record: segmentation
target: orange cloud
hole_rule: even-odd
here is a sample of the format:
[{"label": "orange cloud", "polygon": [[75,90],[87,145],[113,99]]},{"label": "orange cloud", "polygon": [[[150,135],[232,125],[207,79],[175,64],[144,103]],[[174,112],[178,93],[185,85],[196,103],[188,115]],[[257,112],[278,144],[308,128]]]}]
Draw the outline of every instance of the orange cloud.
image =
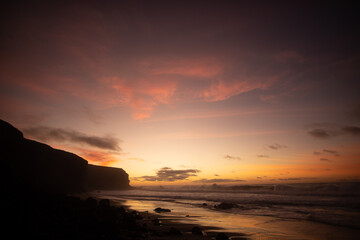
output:
[{"label": "orange cloud", "polygon": [[120,104],[129,106],[132,110],[134,119],[141,119],[150,118],[156,106],[162,104],[169,105],[175,103],[186,101],[202,101],[211,102],[222,101],[242,93],[248,92],[255,89],[265,89],[273,84],[273,82],[277,80],[277,77],[269,78],[262,81],[252,81],[248,80],[240,81],[235,80],[231,81],[207,79],[205,80],[201,80],[201,86],[195,89],[193,86],[194,82],[187,81],[185,80],[181,81],[175,78],[164,78],[164,76],[150,76],[140,79],[128,79],[116,77],[106,78],[100,79],[101,83],[108,85],[116,93],[113,93],[114,101]]},{"label": "orange cloud", "polygon": [[170,104],[173,96],[176,90],[176,81],[160,81],[156,79],[137,79],[133,81],[115,77],[111,78],[107,78],[101,79],[101,82],[109,85],[113,89],[115,90],[115,97],[119,98],[120,103],[127,105],[132,109],[133,114],[133,118],[138,120],[148,118],[150,117],[155,107],[160,104]]},{"label": "orange cloud", "polygon": [[57,149],[61,149],[67,151],[72,152],[80,156],[86,160],[91,164],[106,166],[110,166],[119,161],[119,153],[108,151],[95,150],[91,149],[87,149],[79,147],[75,147],[67,145],[55,144],[51,146]]},{"label": "orange cloud", "polygon": [[224,75],[224,69],[221,63],[212,58],[192,59],[147,59],[133,62],[128,67],[134,71],[131,75],[117,76],[101,78],[99,82],[115,91],[113,98],[118,100],[120,104],[126,105],[132,109],[132,114],[134,119],[143,119],[150,118],[156,107],[161,104],[169,105],[174,103],[200,101],[211,102],[222,101],[236,95],[256,89],[265,89],[269,87],[281,77],[277,75],[263,78],[257,76],[252,78],[244,77],[244,80],[239,77],[236,79],[227,79]]},{"label": "orange cloud", "polygon": [[[68,96],[86,100],[91,103],[98,103],[106,107],[125,106],[131,109],[132,117],[138,120],[150,118],[156,108],[160,105],[170,105],[185,102],[194,102],[198,101],[213,102],[226,100],[233,96],[256,89],[264,89],[271,85],[276,78],[264,78],[256,77],[243,79],[237,78],[228,79],[225,75],[224,64],[213,58],[179,58],[173,59],[161,58],[136,60],[128,63],[121,68],[128,70],[122,72],[103,65],[101,61],[96,68],[93,61],[88,61],[86,56],[82,56],[80,61],[85,69],[92,69],[85,75],[70,77],[63,73],[63,69],[59,68],[43,71],[40,76],[29,82],[25,80],[20,80],[14,84],[25,87],[30,91],[40,96],[55,102],[66,101]],[[107,58],[102,55],[100,59]]]},{"label": "orange cloud", "polygon": [[89,163],[99,165],[105,166],[109,166],[113,164],[119,160],[115,155],[114,157],[114,153],[105,152],[99,151],[90,150],[86,149],[81,149],[79,155],[89,161]]}]

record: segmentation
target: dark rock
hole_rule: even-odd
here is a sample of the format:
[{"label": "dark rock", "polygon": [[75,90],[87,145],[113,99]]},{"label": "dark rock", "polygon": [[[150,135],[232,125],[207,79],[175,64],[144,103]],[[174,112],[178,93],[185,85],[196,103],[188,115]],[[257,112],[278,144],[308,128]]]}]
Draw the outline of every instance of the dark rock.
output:
[{"label": "dark rock", "polygon": [[94,198],[90,197],[88,197],[85,202],[87,208],[90,209],[96,209],[97,207],[97,202]]},{"label": "dark rock", "polygon": [[207,203],[203,203],[202,206],[205,207],[209,205]]},{"label": "dark rock", "polygon": [[216,208],[220,209],[225,210],[237,207],[237,205],[232,203],[221,202],[223,203],[220,204],[215,206],[215,208]]},{"label": "dark rock", "polygon": [[[12,211],[8,214],[3,210],[2,217],[8,221],[4,224],[9,231],[13,231],[15,222],[17,229],[22,229],[22,231],[12,232],[16,238],[23,239],[31,237],[38,239],[113,239],[146,239],[146,235],[147,231],[146,226],[137,225],[131,213],[125,212],[123,217],[119,217],[120,210],[116,207],[102,208],[96,204],[96,200],[92,198],[84,200],[77,198],[64,195],[42,193],[36,195],[29,191],[20,198],[13,198],[12,201],[8,201],[7,208]],[[9,195],[3,196],[9,200]]]},{"label": "dark rock", "polygon": [[10,142],[17,142],[22,140],[23,139],[23,135],[22,132],[17,129],[10,124],[0,119],[1,133],[1,140],[3,140],[3,139]]},{"label": "dark rock", "polygon": [[123,215],[124,213],[125,215],[125,211],[126,212],[124,207],[120,206],[122,207],[118,207],[118,210],[119,214]]},{"label": "dark rock", "polygon": [[162,232],[152,229],[148,231],[154,236],[161,237],[165,236],[164,235]]},{"label": "dark rock", "polygon": [[154,211],[158,213],[165,212],[171,212],[171,210],[170,209],[166,209],[158,207],[159,208],[154,209]]},{"label": "dark rock", "polygon": [[181,231],[173,227],[171,227],[168,234],[174,236],[181,236],[182,235]]},{"label": "dark rock", "polygon": [[192,234],[197,235],[201,235],[202,237],[203,233],[199,227],[196,226],[192,228]]},{"label": "dark rock", "polygon": [[160,220],[156,218],[157,219],[153,219],[152,222],[155,226],[160,226]]},{"label": "dark rock", "polygon": [[144,219],[143,218],[139,213],[140,212],[138,212],[134,210],[134,211],[131,212],[132,216],[136,217],[135,218],[135,219],[140,220]]},{"label": "dark rock", "polygon": [[105,208],[109,208],[110,206],[110,200],[108,199],[101,199],[99,202],[99,207]]},{"label": "dark rock", "polygon": [[218,233],[216,236],[216,240],[228,240],[229,239],[227,235],[224,233]]},{"label": "dark rock", "polygon": [[[18,133],[15,141],[7,141],[2,134],[0,137],[0,158],[4,160],[3,171],[6,171],[7,178],[6,183],[9,184],[19,186],[24,188],[55,193],[70,193],[81,192],[86,189],[86,171],[87,161],[77,155],[64,151],[53,148],[45,144],[24,138],[20,139]],[[2,132],[3,125],[0,124],[0,132]]]},{"label": "dark rock", "polygon": [[89,190],[109,190],[128,189],[130,188],[129,183],[129,177],[127,173],[123,169],[119,168],[99,166],[88,164],[87,169],[87,174],[88,178],[87,180]]}]

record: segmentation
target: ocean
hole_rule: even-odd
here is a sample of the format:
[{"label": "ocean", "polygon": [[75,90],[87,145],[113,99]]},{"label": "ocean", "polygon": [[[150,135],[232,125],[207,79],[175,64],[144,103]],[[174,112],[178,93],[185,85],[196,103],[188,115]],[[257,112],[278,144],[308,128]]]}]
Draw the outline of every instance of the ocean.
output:
[{"label": "ocean", "polygon": [[[351,233],[355,234],[360,233],[360,183],[347,183],[307,183],[285,184],[248,185],[226,186],[219,185],[185,186],[170,187],[166,186],[152,187],[146,187],[124,191],[103,191],[94,193],[101,197],[108,198],[116,202],[127,205],[134,210],[152,212],[157,207],[172,209],[170,213],[163,213],[164,217],[175,218],[179,221],[222,228],[228,231],[247,233],[251,239],[333,239],[324,235],[331,233],[335,236],[344,236],[344,239],[358,239],[352,237]],[[307,237],[301,232],[313,228],[313,232],[320,228],[324,233],[316,238]],[[224,210],[216,207],[223,202],[235,204],[233,208]],[[342,235],[341,231],[346,231],[349,236]]]}]

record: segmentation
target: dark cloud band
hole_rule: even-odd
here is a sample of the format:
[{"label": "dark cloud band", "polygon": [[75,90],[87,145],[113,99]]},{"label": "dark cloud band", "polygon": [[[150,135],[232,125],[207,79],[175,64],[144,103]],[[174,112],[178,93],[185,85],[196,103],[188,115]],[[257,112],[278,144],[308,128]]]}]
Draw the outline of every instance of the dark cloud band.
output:
[{"label": "dark cloud band", "polygon": [[68,129],[56,128],[40,126],[41,127],[35,127],[27,128],[23,129],[23,132],[30,137],[43,141],[51,140],[55,141],[64,142],[69,142],[74,143],[85,144],[89,146],[96,147],[102,149],[116,151],[121,151],[121,148],[119,146],[119,140],[115,138],[111,137],[102,137],[90,135],[76,131]]},{"label": "dark cloud band", "polygon": [[322,139],[327,139],[335,137],[342,135],[359,136],[360,136],[360,127],[354,126],[346,126],[342,127],[337,125],[331,125],[331,126],[324,124],[324,126],[312,129],[308,131],[309,135],[315,138]]},{"label": "dark cloud band", "polygon": [[157,171],[156,176],[144,176],[135,178],[136,180],[143,181],[166,181],[171,182],[188,179],[189,177],[196,176],[200,171],[201,170],[193,169],[178,170],[174,170],[171,168],[167,167],[163,167]]}]

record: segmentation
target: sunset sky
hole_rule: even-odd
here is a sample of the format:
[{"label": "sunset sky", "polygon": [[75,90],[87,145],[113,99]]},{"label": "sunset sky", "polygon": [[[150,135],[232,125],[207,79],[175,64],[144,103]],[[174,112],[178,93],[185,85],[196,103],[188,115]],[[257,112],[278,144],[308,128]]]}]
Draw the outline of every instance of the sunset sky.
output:
[{"label": "sunset sky", "polygon": [[53,1],[12,1],[1,8],[0,101],[0,118],[12,124],[23,132],[25,137],[46,143],[53,147],[76,153],[93,164],[120,167],[130,174],[131,185],[202,184],[231,184],[343,181],[360,180],[360,33],[359,10],[352,2],[274,1],[67,1],[57,4]]}]

